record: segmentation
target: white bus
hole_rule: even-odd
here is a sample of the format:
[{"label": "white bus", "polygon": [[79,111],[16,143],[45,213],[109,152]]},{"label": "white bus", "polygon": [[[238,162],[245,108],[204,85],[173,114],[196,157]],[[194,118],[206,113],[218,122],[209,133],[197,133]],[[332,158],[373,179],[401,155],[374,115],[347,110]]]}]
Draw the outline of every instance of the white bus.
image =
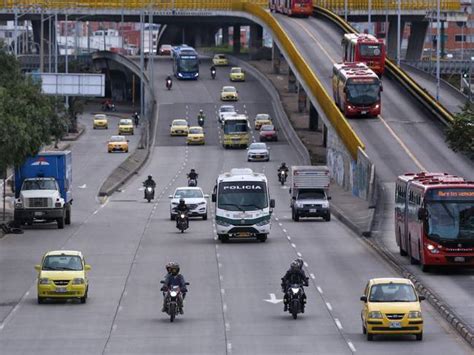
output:
[{"label": "white bus", "polygon": [[270,231],[271,223],[271,214],[276,202],[270,198],[266,175],[259,173],[254,173],[251,169],[245,168],[234,169],[229,172],[219,175],[211,200],[215,203],[215,214],[216,226],[218,237],[221,242],[226,242],[231,238],[255,238],[260,241],[265,242]]}]

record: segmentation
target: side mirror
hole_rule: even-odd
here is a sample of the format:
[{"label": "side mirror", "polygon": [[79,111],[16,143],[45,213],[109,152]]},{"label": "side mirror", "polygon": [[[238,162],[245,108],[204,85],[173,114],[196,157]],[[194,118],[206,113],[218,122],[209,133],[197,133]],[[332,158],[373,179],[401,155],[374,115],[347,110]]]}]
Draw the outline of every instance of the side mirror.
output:
[{"label": "side mirror", "polygon": [[174,197],[171,195],[169,195],[168,198],[171,199]]},{"label": "side mirror", "polygon": [[91,270],[91,265],[87,264],[85,266],[85,271],[87,271]]},{"label": "side mirror", "polygon": [[380,85],[380,91],[383,92],[383,85]]},{"label": "side mirror", "polygon": [[295,200],[296,200],[296,196],[292,196],[292,199]]},{"label": "side mirror", "polygon": [[205,199],[209,198],[209,195],[208,194],[204,194],[204,198],[207,198]]},{"label": "side mirror", "polygon": [[327,200],[331,200],[332,198],[333,197],[329,196],[328,195]]},{"label": "side mirror", "polygon": [[424,295],[419,295],[418,297],[419,301],[423,301],[427,299],[426,298]]},{"label": "side mirror", "polygon": [[367,296],[361,296],[360,299],[361,301],[366,302],[367,302]]},{"label": "side mirror", "polygon": [[275,200],[274,199],[270,199],[270,208],[275,208]]},{"label": "side mirror", "polygon": [[291,194],[292,193],[292,189],[290,187],[289,189],[289,193]]},{"label": "side mirror", "polygon": [[213,193],[211,198],[212,202],[216,202],[216,194]]},{"label": "side mirror", "polygon": [[189,282],[185,282],[185,285],[190,285],[190,283]]},{"label": "side mirror", "polygon": [[161,279],[160,284],[164,284],[165,282],[166,281],[162,280]]},{"label": "side mirror", "polygon": [[420,207],[418,210],[418,218],[419,220],[423,220],[427,219],[428,215],[428,214],[427,210],[423,207]]},{"label": "side mirror", "polygon": [[127,139],[127,142],[129,142],[131,141]]},{"label": "side mirror", "polygon": [[34,266],[34,269],[39,272],[41,269],[41,265],[38,264]]}]

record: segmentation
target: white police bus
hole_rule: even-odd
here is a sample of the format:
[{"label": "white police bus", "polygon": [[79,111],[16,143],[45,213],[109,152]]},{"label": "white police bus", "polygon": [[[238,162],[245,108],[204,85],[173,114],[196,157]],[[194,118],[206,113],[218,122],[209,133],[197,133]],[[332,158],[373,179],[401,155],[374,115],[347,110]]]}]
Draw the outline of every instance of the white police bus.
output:
[{"label": "white police bus", "polygon": [[270,199],[267,179],[264,174],[254,172],[250,169],[246,168],[234,168],[229,172],[219,175],[211,200],[215,203],[215,218],[218,237],[221,242],[226,242],[231,238],[255,238],[261,242],[265,242],[270,231],[272,210],[275,205],[275,201]]}]

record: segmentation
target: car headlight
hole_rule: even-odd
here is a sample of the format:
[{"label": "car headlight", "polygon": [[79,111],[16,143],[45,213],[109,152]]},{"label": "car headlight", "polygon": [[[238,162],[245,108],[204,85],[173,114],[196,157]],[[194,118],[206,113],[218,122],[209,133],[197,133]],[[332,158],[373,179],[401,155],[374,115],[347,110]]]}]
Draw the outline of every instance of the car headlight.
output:
[{"label": "car headlight", "polygon": [[266,225],[270,223],[270,220],[269,219],[265,219],[261,221],[256,224],[258,226],[262,226]]},{"label": "car headlight", "polygon": [[382,319],[383,317],[381,312],[379,311],[371,311],[373,312],[369,312],[368,317],[368,318],[373,319]]},{"label": "car headlight", "polygon": [[202,202],[198,203],[198,205],[204,205],[207,203],[205,202]]},{"label": "car headlight", "polygon": [[322,204],[322,208],[329,208],[329,202],[323,202]]},{"label": "car headlight", "polygon": [[15,207],[19,208],[23,207],[23,203],[21,199],[17,199],[15,203]]},{"label": "car headlight", "polygon": [[304,204],[299,202],[297,202],[296,205],[297,208],[303,208],[304,206]]},{"label": "car headlight", "polygon": [[199,73],[195,73],[194,76],[197,77],[199,76]]},{"label": "car headlight", "polygon": [[231,225],[230,224],[222,220],[216,219],[216,224],[226,227]]},{"label": "car headlight", "polygon": [[434,246],[435,245],[430,244],[426,244],[426,248],[433,254],[438,254],[440,252],[439,249]]},{"label": "car headlight", "polygon": [[178,77],[183,77],[182,73],[178,73]]},{"label": "car headlight", "polygon": [[85,283],[85,282],[84,278],[74,278],[72,282],[73,285],[80,285]]},{"label": "car headlight", "polygon": [[408,318],[422,318],[422,313],[419,311],[410,311],[408,314]]},{"label": "car headlight", "polygon": [[46,285],[50,283],[50,280],[47,278],[40,278],[38,283],[41,285]]}]

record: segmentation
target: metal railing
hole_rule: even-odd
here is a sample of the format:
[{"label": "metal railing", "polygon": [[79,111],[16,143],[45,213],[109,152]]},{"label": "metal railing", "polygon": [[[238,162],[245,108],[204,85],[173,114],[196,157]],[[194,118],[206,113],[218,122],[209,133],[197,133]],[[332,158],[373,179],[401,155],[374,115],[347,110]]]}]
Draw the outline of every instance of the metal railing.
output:
[{"label": "metal railing", "polygon": [[[314,5],[320,6],[333,11],[343,11],[346,7],[346,3],[348,11],[368,11],[369,0],[313,0]],[[401,0],[401,11],[420,10],[429,10],[436,9],[437,4],[437,0]],[[371,0],[371,6],[372,10],[398,10],[398,0]],[[460,0],[441,0],[440,5],[442,11],[460,11]]]}]

